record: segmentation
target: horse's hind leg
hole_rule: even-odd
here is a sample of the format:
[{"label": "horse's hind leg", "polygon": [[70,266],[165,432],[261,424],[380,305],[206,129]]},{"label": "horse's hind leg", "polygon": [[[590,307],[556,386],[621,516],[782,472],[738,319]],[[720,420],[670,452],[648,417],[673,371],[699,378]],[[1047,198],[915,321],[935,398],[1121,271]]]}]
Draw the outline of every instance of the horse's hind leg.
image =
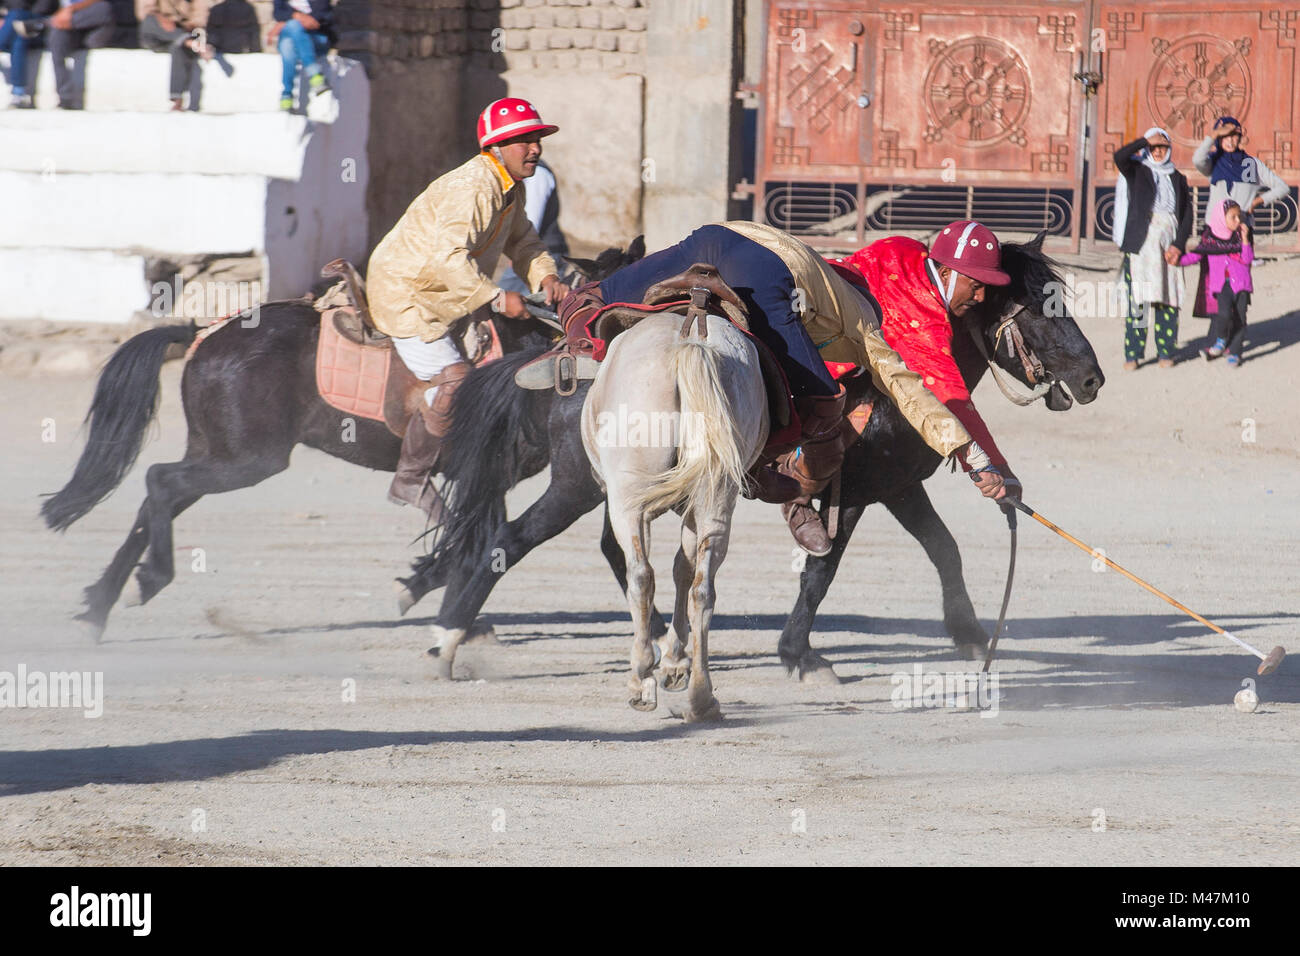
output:
[{"label": "horse's hind leg", "polygon": [[[121,595],[133,569],[149,543],[149,521],[150,503],[146,500],[141,506],[132,529],[107,568],[96,582],[85,589],[84,596],[85,610],[74,618],[88,624],[93,631],[96,641],[102,636],[110,610]],[[173,512],[173,518],[196,501],[197,497],[178,503]]]},{"label": "horse's hind leg", "polygon": [[673,576],[675,591],[675,605],[672,622],[672,630],[666,632],[658,638],[661,659],[659,665],[662,686],[667,690],[678,691],[686,689],[690,671],[690,663],[687,650],[689,638],[689,600],[690,590],[695,571],[696,539],[693,523],[683,519],[681,530],[681,545],[674,559]]},{"label": "horse's hind leg", "polygon": [[708,633],[716,597],[714,581],[718,569],[727,554],[733,498],[720,513],[699,522],[695,529],[697,541],[694,573],[688,587],[692,659],[688,690],[687,706],[682,715],[687,722],[701,722],[722,720],[722,711],[714,695],[708,668]]},{"label": "horse's hind leg", "polygon": [[834,578],[853,531],[865,508],[861,503],[841,507],[838,532],[832,543],[832,550],[823,557],[809,556],[801,573],[799,595],[779,639],[778,653],[790,676],[803,681],[814,681],[824,683],[838,683],[839,679],[829,661],[811,648],[809,640],[810,631],[817,611]]},{"label": "horse's hind leg", "polygon": [[[627,568],[624,554],[613,533],[607,504],[605,513],[601,541],[601,549],[620,588],[626,595],[627,585]],[[668,632],[668,626],[656,608],[651,607],[651,633],[655,638],[662,639]]]},{"label": "horse's hind leg", "polygon": [[611,485],[609,500],[609,511],[613,531],[626,556],[628,565],[627,597],[634,627],[633,644],[630,658],[629,703],[636,710],[651,711],[657,707],[657,692],[653,672],[655,667],[650,628],[650,612],[653,605],[655,582],[649,558],[650,534],[650,516],[642,512],[631,512],[623,506],[620,493]]},{"label": "horse's hind leg", "polygon": [[149,468],[146,477],[148,493],[140,512],[145,521],[138,523],[148,528],[148,556],[137,572],[138,603],[146,603],[174,578],[172,518],[202,496],[251,486],[288,467],[288,451],[283,456],[237,461],[222,461],[206,458],[154,465]]},{"label": "horse's hind leg", "polygon": [[961,656],[968,660],[978,659],[988,649],[988,635],[978,620],[963,578],[961,557],[955,540],[935,510],[922,484],[918,482],[904,490],[899,496],[883,502],[900,524],[919,541],[939,574],[942,590],[945,628],[953,639]]}]

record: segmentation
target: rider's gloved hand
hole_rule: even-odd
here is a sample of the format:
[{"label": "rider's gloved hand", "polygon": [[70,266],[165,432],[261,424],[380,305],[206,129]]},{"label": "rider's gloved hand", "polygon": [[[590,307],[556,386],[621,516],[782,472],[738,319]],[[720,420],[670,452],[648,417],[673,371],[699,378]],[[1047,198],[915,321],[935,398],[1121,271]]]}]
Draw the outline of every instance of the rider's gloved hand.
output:
[{"label": "rider's gloved hand", "polygon": [[523,296],[517,292],[501,290],[492,304],[493,311],[511,319],[524,319],[529,317]]}]

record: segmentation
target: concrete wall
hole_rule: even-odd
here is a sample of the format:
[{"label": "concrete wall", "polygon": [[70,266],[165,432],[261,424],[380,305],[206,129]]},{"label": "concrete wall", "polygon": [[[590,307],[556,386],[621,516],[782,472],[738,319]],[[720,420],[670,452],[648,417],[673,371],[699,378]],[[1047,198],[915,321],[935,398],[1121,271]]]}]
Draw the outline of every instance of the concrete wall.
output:
[{"label": "concrete wall", "polygon": [[375,0],[356,0],[336,7],[341,33],[340,50],[367,63],[372,85],[370,148],[372,175],[367,199],[371,244],[378,242],[410,203],[432,180],[477,152],[474,134],[477,115],[492,99],[514,94],[534,100],[545,118],[563,129],[545,142],[546,156],[556,173],[561,196],[561,225],[578,255],[624,243],[640,231],[644,53],[648,15],[643,0],[408,0],[399,7]]},{"label": "concrete wall", "polygon": [[730,189],[734,181],[733,135],[738,107],[734,95],[738,75],[739,23],[737,0],[652,0],[647,43],[645,150],[649,165],[644,202],[644,222],[648,248],[654,249],[678,240],[695,225],[728,218]]}]

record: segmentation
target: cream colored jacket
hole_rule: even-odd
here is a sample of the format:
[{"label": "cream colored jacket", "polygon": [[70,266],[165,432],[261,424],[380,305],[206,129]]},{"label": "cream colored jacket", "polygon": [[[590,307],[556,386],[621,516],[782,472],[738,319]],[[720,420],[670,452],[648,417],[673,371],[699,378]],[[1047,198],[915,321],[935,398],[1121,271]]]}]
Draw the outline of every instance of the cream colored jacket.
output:
[{"label": "cream colored jacket", "polygon": [[776,254],[790,270],[802,293],[803,323],[824,360],[854,363],[868,369],[877,388],[888,396],[931,448],[947,458],[972,440],[970,435],[953,413],[925,386],[921,376],[909,369],[880,333],[878,319],[868,302],[809,246],[771,226],[739,220],[720,224],[754,241]]},{"label": "cream colored jacket", "polygon": [[544,276],[556,274],[558,268],[525,215],[523,183],[516,183],[502,165],[487,153],[482,153],[434,181],[417,197],[371,255],[366,279],[369,310],[377,329],[393,337],[418,337],[427,343],[441,337],[453,321],[492,301],[499,291],[492,278],[502,252],[509,258],[514,268],[537,291]]}]

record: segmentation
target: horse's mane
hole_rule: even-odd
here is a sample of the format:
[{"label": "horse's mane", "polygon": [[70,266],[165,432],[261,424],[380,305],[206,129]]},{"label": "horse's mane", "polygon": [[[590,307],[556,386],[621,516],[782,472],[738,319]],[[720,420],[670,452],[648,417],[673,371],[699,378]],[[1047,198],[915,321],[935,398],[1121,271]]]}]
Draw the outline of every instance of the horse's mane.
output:
[{"label": "horse's mane", "polygon": [[1060,265],[1042,251],[1042,235],[1027,243],[1005,243],[1001,248],[1003,269],[1010,275],[1011,279],[1006,295],[1018,302],[1029,305],[1032,310],[1040,315],[1045,314],[1045,304],[1053,289],[1060,290],[1065,285],[1058,271]]}]

